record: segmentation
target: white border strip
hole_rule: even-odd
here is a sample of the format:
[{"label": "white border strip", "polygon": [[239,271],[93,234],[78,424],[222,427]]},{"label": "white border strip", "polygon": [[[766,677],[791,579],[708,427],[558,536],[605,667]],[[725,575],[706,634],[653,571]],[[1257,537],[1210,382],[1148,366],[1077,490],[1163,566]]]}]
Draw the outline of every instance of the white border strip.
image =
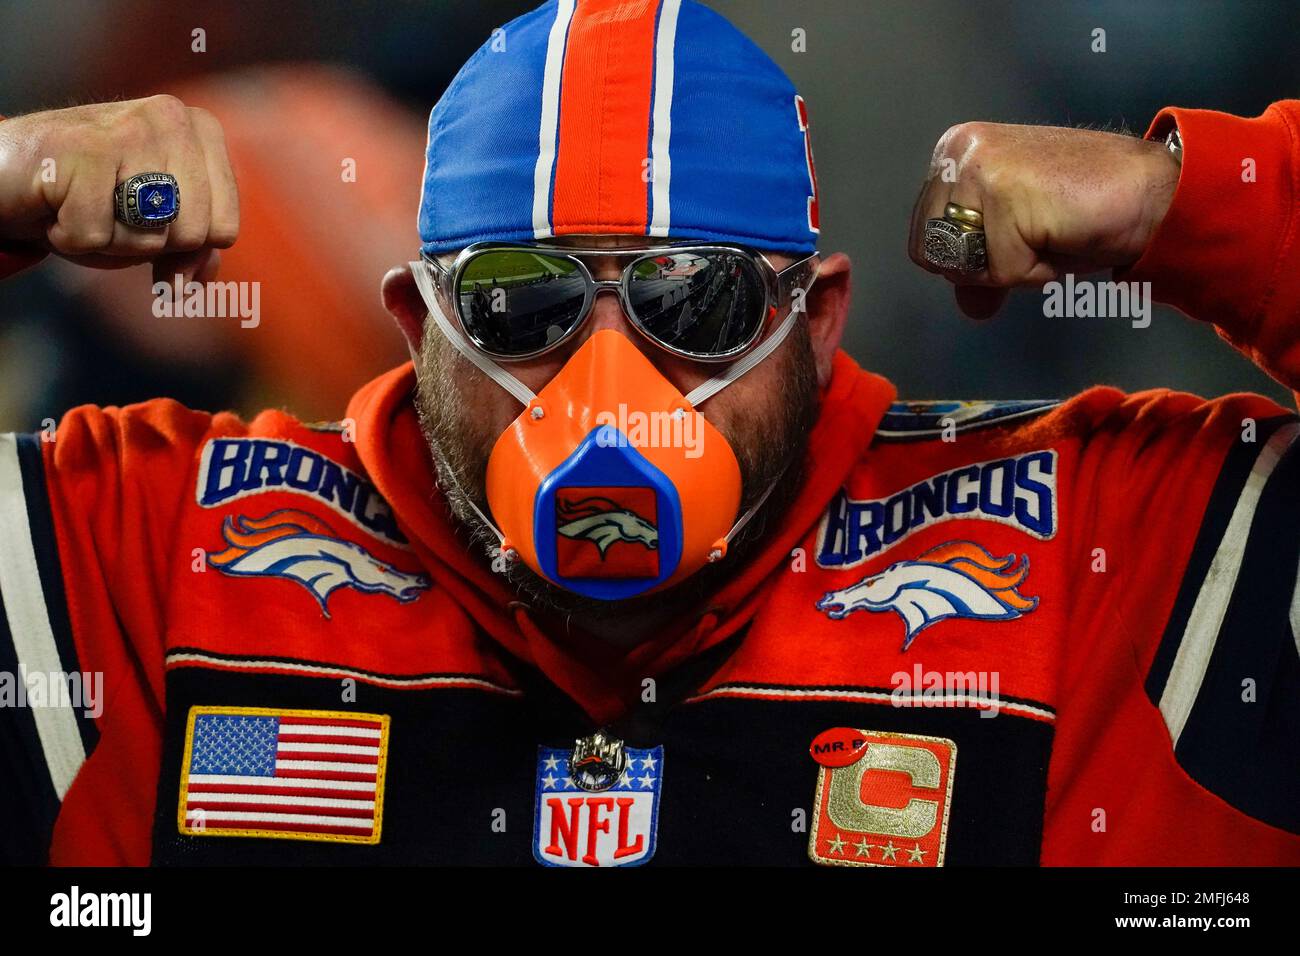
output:
[{"label": "white border strip", "polygon": [[[65,674],[50,623],[28,521],[16,435],[0,434],[0,590],[20,670],[24,673]],[[71,704],[71,694],[57,694],[58,702],[31,709],[54,790],[61,801],[85,760],[86,754]]]},{"label": "white border strip", "polygon": [[1293,593],[1289,616],[1293,639],[1296,645],[1297,653],[1300,654],[1300,568],[1298,568],[1296,584]]},{"label": "white border strip", "polygon": [[650,236],[665,237],[669,235],[671,216],[670,202],[671,168],[670,144],[671,136],[671,118],[674,82],[674,59],[676,31],[681,0],[664,0],[660,11],[658,34],[656,40],[654,102],[652,120],[651,167],[652,183],[652,218],[648,232]]},{"label": "white border strip", "polygon": [[1267,482],[1286,450],[1300,432],[1300,424],[1291,423],[1277,429],[1261,450],[1238,498],[1231,517],[1208,570],[1190,615],[1160,699],[1159,707],[1175,748],[1197,698],[1229,604],[1233,595],[1260,497]]},{"label": "white border strip", "polygon": [[[956,433],[1001,424],[1030,416],[1044,414],[1060,407],[1064,403],[1059,400],[1051,400],[1049,404],[1044,404],[993,418],[981,419],[977,417],[962,421],[953,416],[953,428]],[[942,427],[920,430],[878,428],[874,434],[886,438],[917,438],[942,434],[946,430]],[[1045,400],[1003,400],[1007,404],[1016,404],[1022,402],[1036,402]],[[927,404],[923,401],[915,404]],[[903,404],[909,404],[904,399]]]},{"label": "white border strip", "polygon": [[272,670],[306,674],[312,676],[349,677],[365,683],[382,686],[410,689],[441,687],[472,687],[501,693],[511,696],[522,696],[522,691],[498,685],[483,679],[465,676],[414,677],[407,678],[377,676],[348,668],[260,659],[228,659],[195,652],[173,652],[166,655],[167,668],[179,666],[209,666],[227,670]]},{"label": "white border strip", "polygon": [[534,188],[532,217],[535,238],[545,238],[553,235],[550,220],[550,189],[552,173],[556,158],[556,138],[558,129],[561,81],[568,27],[575,8],[575,0],[558,0],[556,18],[549,33],[543,77],[538,157],[534,173]]},{"label": "white border strip", "polygon": [[864,691],[815,688],[779,688],[756,686],[725,685],[687,699],[684,703],[694,703],[713,698],[727,697],[773,699],[838,700],[885,704],[902,709],[937,707],[961,701],[973,708],[990,708],[1031,716],[1054,723],[1056,718],[1051,711],[1030,705],[986,696],[946,691],[941,695],[909,694],[901,698],[902,703],[897,702],[893,694],[886,691]]}]

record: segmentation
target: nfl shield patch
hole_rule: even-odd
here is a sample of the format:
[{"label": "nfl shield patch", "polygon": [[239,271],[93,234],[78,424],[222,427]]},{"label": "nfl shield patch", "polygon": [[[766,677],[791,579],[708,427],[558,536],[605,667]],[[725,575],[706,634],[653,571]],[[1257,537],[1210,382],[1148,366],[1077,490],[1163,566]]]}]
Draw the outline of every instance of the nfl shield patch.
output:
[{"label": "nfl shield patch", "polygon": [[954,741],[938,737],[844,729],[834,735],[847,738],[828,744],[819,760],[817,745],[827,734],[814,741],[814,757],[820,764],[808,854],[815,863],[842,866],[938,867],[943,865],[957,751]]},{"label": "nfl shield patch", "polygon": [[598,734],[577,741],[574,750],[539,747],[533,849],[534,857],[542,865],[560,867],[598,867],[642,865],[654,855],[663,770],[663,746],[650,749],[624,748],[622,741]]},{"label": "nfl shield patch", "polygon": [[235,836],[376,844],[380,839],[389,728],[389,716],[348,712],[195,706],[189,710],[179,796],[178,821],[180,833],[192,836]]}]

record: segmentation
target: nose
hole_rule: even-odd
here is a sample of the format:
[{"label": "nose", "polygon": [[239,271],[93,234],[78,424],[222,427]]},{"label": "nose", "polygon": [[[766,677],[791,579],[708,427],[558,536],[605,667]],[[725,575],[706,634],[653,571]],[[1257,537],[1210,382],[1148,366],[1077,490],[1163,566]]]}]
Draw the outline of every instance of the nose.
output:
[{"label": "nose", "polygon": [[588,321],[588,335],[602,329],[612,329],[621,333],[636,341],[642,338],[634,327],[622,304],[617,282],[609,284],[599,283],[595,291],[591,314]]},{"label": "nose", "polygon": [[627,338],[662,374],[669,375],[670,370],[665,353],[640,331],[636,327],[624,309],[619,290],[619,281],[602,282],[602,276],[596,275],[598,284],[594,294],[591,313],[583,330],[582,342],[602,329],[612,329]]},{"label": "nose", "polygon": [[643,339],[633,326],[623,307],[619,292],[623,262],[616,256],[600,256],[587,259],[587,266],[596,285],[590,314],[587,319],[582,336],[583,340],[601,329],[611,329],[624,335],[640,347]]}]

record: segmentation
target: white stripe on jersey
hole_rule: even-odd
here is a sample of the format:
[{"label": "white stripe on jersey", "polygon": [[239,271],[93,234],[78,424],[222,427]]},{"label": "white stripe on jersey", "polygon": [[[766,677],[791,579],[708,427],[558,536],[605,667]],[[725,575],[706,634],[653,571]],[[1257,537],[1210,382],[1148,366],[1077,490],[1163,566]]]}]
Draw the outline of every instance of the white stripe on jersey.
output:
[{"label": "white stripe on jersey", "polygon": [[1159,706],[1175,748],[1196,701],[1239,575],[1259,500],[1267,481],[1300,431],[1300,424],[1292,423],[1278,428],[1261,450],[1239,496],[1226,529],[1213,558],[1191,612],[1160,700]]},{"label": "white stripe on jersey", "polygon": [[[16,435],[0,434],[0,591],[20,670],[25,673],[66,674],[55,641],[46,605],[28,520]],[[61,801],[87,756],[72,707],[72,694],[54,694],[49,704],[31,709],[53,787]]]}]

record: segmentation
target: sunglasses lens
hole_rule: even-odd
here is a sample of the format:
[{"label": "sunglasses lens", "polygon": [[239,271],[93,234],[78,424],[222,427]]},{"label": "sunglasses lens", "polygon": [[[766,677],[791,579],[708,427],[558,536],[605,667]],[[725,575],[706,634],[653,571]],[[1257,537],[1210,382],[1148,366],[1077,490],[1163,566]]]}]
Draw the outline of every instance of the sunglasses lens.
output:
[{"label": "sunglasses lens", "polygon": [[459,279],[457,289],[461,319],[470,338],[479,346],[498,355],[520,356],[539,351],[566,335],[580,319],[587,292],[587,280],[576,263],[568,259],[527,250],[503,249],[481,253],[468,262]]},{"label": "sunglasses lens", "polygon": [[738,253],[722,251],[698,252],[685,251],[664,253],[635,262],[628,283],[629,302],[642,329],[670,349],[701,356],[724,356],[745,346],[763,323],[766,301],[763,281],[753,261]]}]

